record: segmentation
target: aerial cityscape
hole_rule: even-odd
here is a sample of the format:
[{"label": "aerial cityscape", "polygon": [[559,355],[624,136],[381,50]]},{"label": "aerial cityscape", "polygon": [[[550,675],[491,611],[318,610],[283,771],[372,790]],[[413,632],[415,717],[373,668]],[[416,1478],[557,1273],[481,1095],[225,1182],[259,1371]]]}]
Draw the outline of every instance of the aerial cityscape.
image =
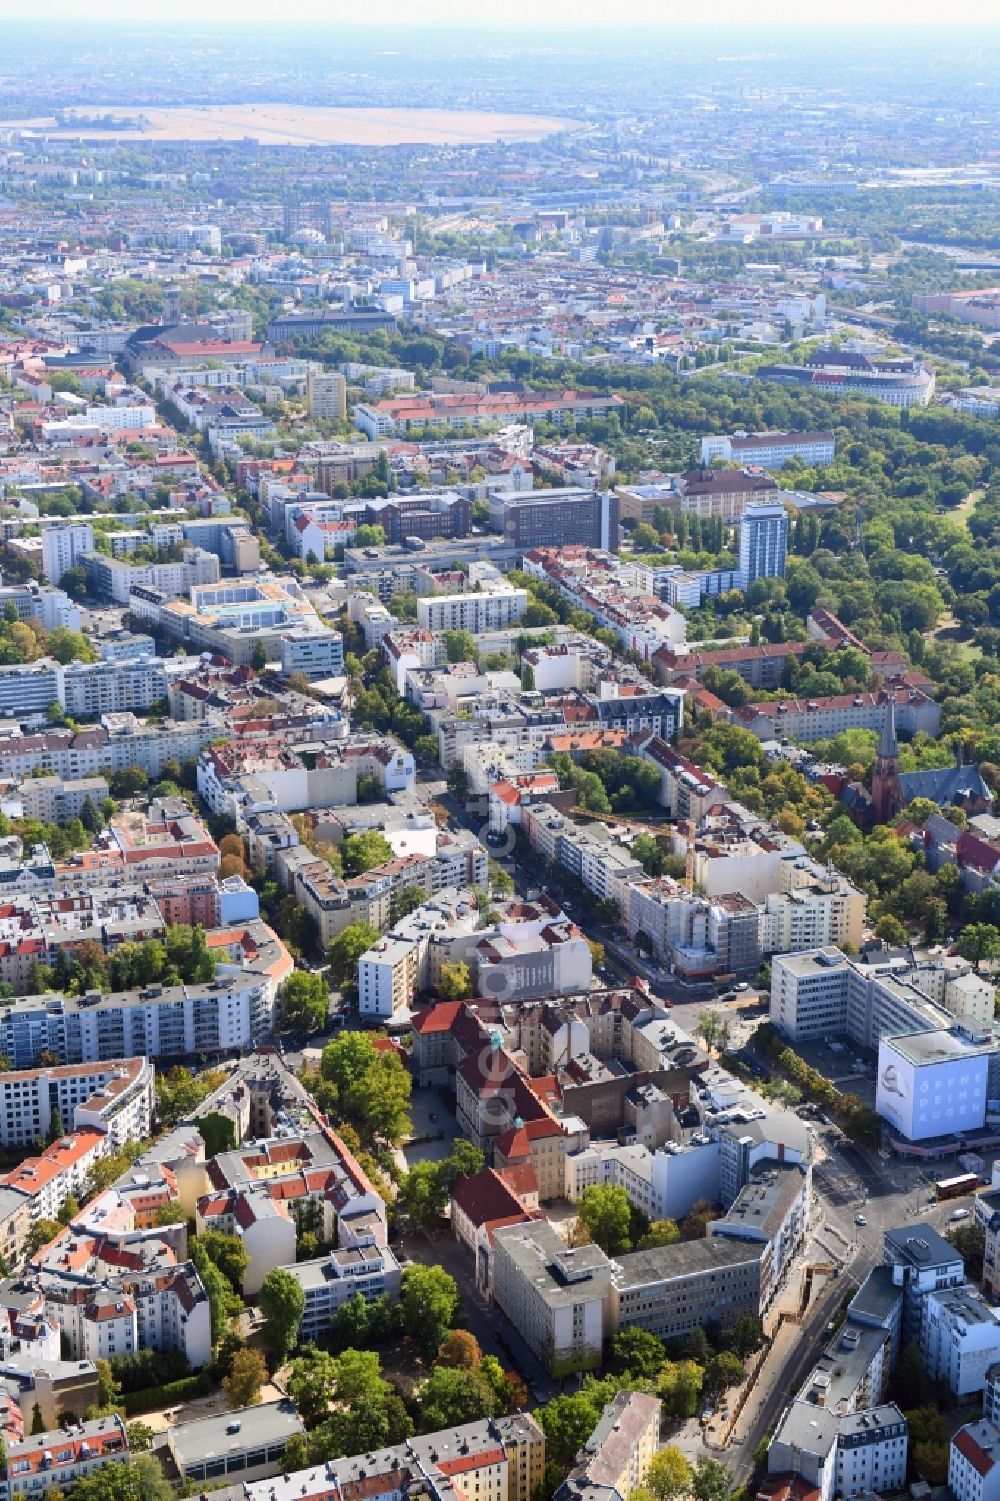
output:
[{"label": "aerial cityscape", "polygon": [[558,2],[490,18],[376,10],[354,17],[221,5],[145,13],[53,3],[0,20],[0,1501],[939,1501],[1000,1501],[1000,29],[952,15],[809,17],[557,13]]}]

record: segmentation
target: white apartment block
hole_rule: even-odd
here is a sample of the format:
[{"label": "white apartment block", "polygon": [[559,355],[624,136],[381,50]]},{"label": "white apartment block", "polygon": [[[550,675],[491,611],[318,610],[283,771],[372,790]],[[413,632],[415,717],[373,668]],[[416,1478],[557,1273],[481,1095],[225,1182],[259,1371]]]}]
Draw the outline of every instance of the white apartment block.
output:
[{"label": "white apartment block", "polygon": [[522,619],[528,605],[528,592],[524,589],[516,589],[501,580],[480,592],[426,596],[417,600],[418,625],[422,629],[438,632],[462,629],[474,634],[501,628]]},{"label": "white apartment block", "polygon": [[361,1015],[388,1018],[410,1006],[416,994],[419,968],[418,944],[407,939],[388,936],[378,940],[360,959],[358,965],[358,1004]]},{"label": "white apartment block", "polygon": [[79,563],[85,553],[91,552],[94,547],[94,533],[91,523],[76,523],[68,525],[47,527],[42,534],[42,566],[45,577],[53,584],[58,584],[64,572]]},{"label": "white apartment block", "polygon": [[[473,903],[462,897],[463,888],[479,882],[471,874],[464,854],[455,881],[442,880],[436,895],[400,920],[386,937],[380,939],[358,960],[359,1011],[364,1015],[386,1018],[409,1007],[416,993],[437,981],[441,964],[459,956],[472,963],[479,914]],[[472,869],[479,872],[482,863],[477,858]],[[428,871],[434,871],[437,860],[428,862]],[[420,882],[427,878],[425,872],[418,870]],[[427,882],[433,888],[436,882],[432,879]]]},{"label": "white apartment block", "polygon": [[150,1135],[154,1101],[154,1071],[146,1058],[125,1058],[104,1062],[57,1065],[0,1074],[0,1144],[5,1148],[23,1146],[48,1138],[57,1110],[65,1130],[88,1127],[108,1135],[116,1150],[129,1141],[141,1141]]},{"label": "white apartment block", "polygon": [[184,599],[195,587],[217,583],[220,578],[220,562],[216,555],[196,547],[185,548],[183,561],[131,564],[125,559],[110,558],[98,552],[89,552],[85,560],[89,585],[122,606],[130,606],[132,591],[137,588],[152,588],[173,599]]},{"label": "white apartment block", "polygon": [[393,1303],[398,1299],[400,1279],[399,1265],[391,1249],[370,1244],[337,1249],[319,1258],[290,1265],[285,1268],[297,1281],[305,1296],[305,1308],[299,1330],[300,1343],[318,1343],[330,1335],[332,1323],[338,1309],[358,1293],[369,1303],[382,1296],[388,1296]]},{"label": "white apartment block", "polygon": [[132,1057],[181,1058],[255,1047],[272,1028],[274,1008],[274,986],[269,973],[244,970],[204,984],[167,987],[152,984],[144,989],[93,997],[24,997],[8,1002],[0,1019],[0,1048],[17,1070],[35,1067],[42,1051],[52,1052],[61,1063],[91,1062]]},{"label": "white apartment block", "polygon": [[701,439],[700,459],[702,464],[709,464],[717,460],[757,466],[766,470],[779,469],[787,462],[798,459],[807,466],[812,467],[832,464],[835,454],[835,434],[831,431],[779,432],[775,431],[753,434],[738,433],[728,436],[706,436]]},{"label": "white apartment block", "polygon": [[768,1450],[769,1475],[796,1473],[818,1490],[820,1501],[832,1501],[835,1496],[851,1501],[858,1496],[898,1490],[905,1486],[908,1440],[907,1421],[894,1403],[841,1415],[803,1400],[794,1400],[786,1411]]},{"label": "white apartment block", "polygon": [[987,1371],[1000,1357],[1000,1324],[996,1311],[987,1304],[977,1290],[966,1285],[957,1288],[931,1292],[925,1300],[920,1346],[924,1367],[931,1380],[945,1380],[953,1392],[960,1398],[981,1394],[986,1386]]},{"label": "white apartment block", "polygon": [[47,824],[61,824],[80,816],[88,800],[96,811],[109,794],[109,784],[102,776],[95,776],[67,781],[55,776],[28,778],[21,784],[18,793],[25,815]]},{"label": "white apartment block", "polygon": [[849,942],[858,950],[862,941],[867,898],[845,877],[835,874],[821,876],[809,882],[765,897],[761,917],[760,947],[764,955],[793,952]]}]

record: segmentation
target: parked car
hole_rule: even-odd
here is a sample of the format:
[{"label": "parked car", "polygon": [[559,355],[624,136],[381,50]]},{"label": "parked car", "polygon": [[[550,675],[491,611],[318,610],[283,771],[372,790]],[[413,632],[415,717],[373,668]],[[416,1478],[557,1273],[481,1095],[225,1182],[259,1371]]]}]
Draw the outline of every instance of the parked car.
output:
[{"label": "parked car", "polygon": [[970,1210],[961,1208],[952,1212],[949,1216],[949,1222],[955,1222],[962,1221],[970,1217]]}]

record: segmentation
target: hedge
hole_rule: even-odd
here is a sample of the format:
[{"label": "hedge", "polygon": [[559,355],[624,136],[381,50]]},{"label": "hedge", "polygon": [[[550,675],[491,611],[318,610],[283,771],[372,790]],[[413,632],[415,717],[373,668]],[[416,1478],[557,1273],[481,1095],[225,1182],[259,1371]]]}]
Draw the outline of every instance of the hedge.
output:
[{"label": "hedge", "polygon": [[196,1374],[159,1386],[124,1394],[123,1403],[128,1417],[168,1407],[179,1401],[207,1394],[214,1389],[215,1383],[210,1370],[204,1369]]}]

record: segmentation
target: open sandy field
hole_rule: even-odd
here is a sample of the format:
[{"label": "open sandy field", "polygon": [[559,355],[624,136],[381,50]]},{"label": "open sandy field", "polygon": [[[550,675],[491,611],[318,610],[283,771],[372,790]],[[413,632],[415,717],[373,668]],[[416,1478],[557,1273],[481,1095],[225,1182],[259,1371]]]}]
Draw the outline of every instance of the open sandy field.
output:
[{"label": "open sandy field", "polygon": [[[36,129],[40,134],[112,140],[123,139],[210,141],[254,140],[261,145],[333,145],[390,146],[414,143],[437,145],[489,143],[500,138],[509,141],[535,140],[567,128],[580,128],[577,121],[542,116],[428,109],[345,108],[280,104],[147,107],[96,105],[74,109],[72,125],[59,127],[52,117],[0,123],[0,128]],[[87,129],[86,116],[112,115],[117,119],[144,119],[142,130]]]}]

